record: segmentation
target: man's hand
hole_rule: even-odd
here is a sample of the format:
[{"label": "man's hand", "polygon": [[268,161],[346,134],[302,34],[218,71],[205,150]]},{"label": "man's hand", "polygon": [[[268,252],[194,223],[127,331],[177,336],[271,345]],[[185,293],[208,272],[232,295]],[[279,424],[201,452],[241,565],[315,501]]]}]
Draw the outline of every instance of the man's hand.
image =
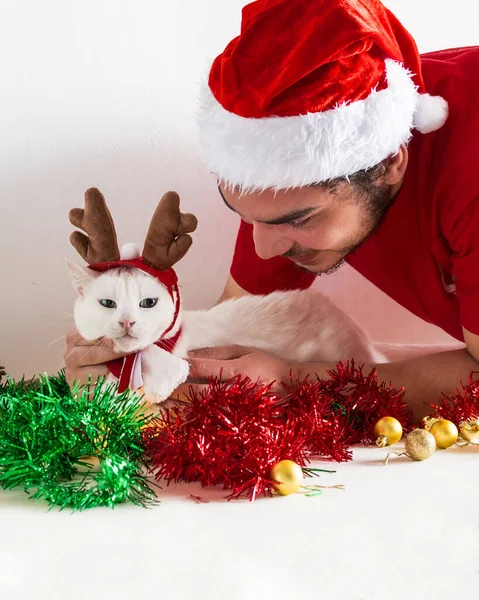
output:
[{"label": "man's hand", "polygon": [[67,334],[66,341],[66,349],[64,357],[66,368],[66,379],[71,386],[74,380],[83,384],[87,384],[90,376],[93,383],[100,377],[107,376],[109,372],[105,363],[121,356],[113,351],[112,341],[101,339],[90,342],[83,339],[75,328]]},{"label": "man's hand", "polygon": [[187,394],[191,386],[197,391],[206,388],[207,378],[212,377],[218,378],[222,381],[226,381],[238,375],[247,376],[254,382],[269,383],[276,381],[272,389],[277,392],[281,390],[280,382],[286,382],[293,365],[285,360],[258,350],[237,346],[222,347],[210,348],[189,352],[188,359],[191,365],[190,374],[186,384],[177,389],[173,396],[181,398],[183,394]]}]

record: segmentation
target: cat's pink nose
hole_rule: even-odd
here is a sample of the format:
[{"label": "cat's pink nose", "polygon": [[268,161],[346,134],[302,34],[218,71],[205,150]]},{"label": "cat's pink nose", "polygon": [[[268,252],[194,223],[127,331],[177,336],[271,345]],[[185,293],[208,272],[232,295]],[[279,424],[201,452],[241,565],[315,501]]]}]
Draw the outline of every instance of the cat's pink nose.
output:
[{"label": "cat's pink nose", "polygon": [[135,321],[131,321],[124,319],[126,320],[119,321],[120,326],[127,330],[133,326],[136,322]]}]

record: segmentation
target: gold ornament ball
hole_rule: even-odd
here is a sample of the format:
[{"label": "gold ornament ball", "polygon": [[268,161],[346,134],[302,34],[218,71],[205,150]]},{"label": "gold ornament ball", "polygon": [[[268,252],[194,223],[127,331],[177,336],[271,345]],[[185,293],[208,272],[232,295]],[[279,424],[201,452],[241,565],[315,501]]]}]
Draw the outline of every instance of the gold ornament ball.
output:
[{"label": "gold ornament ball", "polygon": [[289,495],[294,493],[301,488],[303,481],[303,472],[300,466],[292,461],[288,460],[282,460],[273,466],[270,473],[270,478],[275,482],[274,487],[277,492],[282,495]]},{"label": "gold ornament ball", "polygon": [[444,419],[434,421],[429,430],[435,439],[437,448],[446,449],[453,445],[458,440],[458,430],[455,424],[448,420]]},{"label": "gold ornament ball", "polygon": [[376,438],[376,445],[379,447],[383,447],[387,445],[392,445],[396,443],[401,439],[403,431],[401,424],[398,420],[392,417],[382,417],[376,424],[374,428],[374,435]]},{"label": "gold ornament ball", "polygon": [[475,420],[471,420],[460,424],[460,434],[463,439],[469,442],[475,442],[475,443],[479,442],[479,421]]},{"label": "gold ornament ball", "polygon": [[422,429],[415,429],[406,436],[405,445],[406,454],[411,458],[415,460],[420,461],[430,458],[436,449],[436,441],[433,435],[429,431]]},{"label": "gold ornament ball", "polygon": [[435,422],[439,421],[440,419],[433,417],[427,416],[422,419],[422,428],[427,429],[425,430],[430,430],[432,426]]}]

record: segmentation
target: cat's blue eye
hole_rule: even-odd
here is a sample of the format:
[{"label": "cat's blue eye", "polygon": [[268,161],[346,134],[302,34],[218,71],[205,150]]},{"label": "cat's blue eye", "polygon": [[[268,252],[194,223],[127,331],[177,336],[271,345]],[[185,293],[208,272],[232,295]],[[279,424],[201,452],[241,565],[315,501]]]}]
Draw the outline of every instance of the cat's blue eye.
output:
[{"label": "cat's blue eye", "polygon": [[113,300],[109,299],[100,299],[99,302],[101,305],[107,308],[112,309],[117,307],[117,305]]},{"label": "cat's blue eye", "polygon": [[158,299],[159,298],[147,298],[141,301],[140,300],[139,306],[142,308],[152,308],[157,305]]}]

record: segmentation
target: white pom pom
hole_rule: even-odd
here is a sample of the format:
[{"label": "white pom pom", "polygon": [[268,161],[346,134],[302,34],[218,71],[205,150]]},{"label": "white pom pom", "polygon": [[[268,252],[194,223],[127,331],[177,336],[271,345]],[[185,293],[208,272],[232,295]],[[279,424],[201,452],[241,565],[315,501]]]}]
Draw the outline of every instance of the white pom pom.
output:
[{"label": "white pom pom", "polygon": [[420,94],[414,118],[414,127],[420,132],[424,134],[440,129],[447,119],[448,115],[448,104],[441,96],[432,96],[428,94]]},{"label": "white pom pom", "polygon": [[127,243],[121,246],[120,253],[120,258],[123,260],[134,260],[140,257],[140,251],[137,245],[133,243]]}]

